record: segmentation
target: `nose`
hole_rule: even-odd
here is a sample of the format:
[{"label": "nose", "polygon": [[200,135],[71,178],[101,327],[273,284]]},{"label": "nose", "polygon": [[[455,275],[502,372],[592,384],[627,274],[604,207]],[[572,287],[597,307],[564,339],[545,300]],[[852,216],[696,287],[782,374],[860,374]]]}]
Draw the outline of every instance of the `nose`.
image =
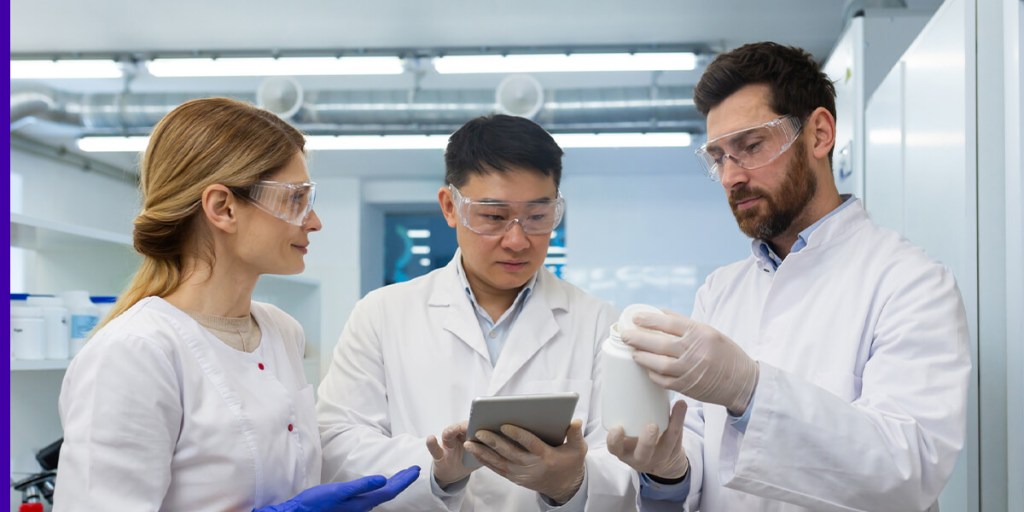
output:
[{"label": "nose", "polygon": [[738,165],[731,155],[727,155],[722,161],[719,167],[719,178],[723,186],[726,190],[730,190],[736,187],[744,184],[749,181],[749,177],[748,170]]},{"label": "nose", "polygon": [[526,249],[530,246],[530,241],[523,227],[518,219],[513,219],[510,225],[502,236],[501,246],[507,250],[514,252],[520,252]]},{"label": "nose", "polygon": [[319,231],[322,229],[322,223],[315,211],[316,210],[310,210],[310,213],[304,221],[302,226],[304,230],[312,232]]}]

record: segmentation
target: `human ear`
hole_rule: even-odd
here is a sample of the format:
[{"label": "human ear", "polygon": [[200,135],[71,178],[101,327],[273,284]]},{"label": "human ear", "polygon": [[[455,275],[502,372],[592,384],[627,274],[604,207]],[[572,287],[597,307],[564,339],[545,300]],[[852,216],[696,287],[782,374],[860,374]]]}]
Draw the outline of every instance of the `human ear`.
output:
[{"label": "human ear", "polygon": [[454,199],[451,191],[449,187],[441,187],[438,191],[438,199],[440,207],[448,225],[453,228],[456,227],[456,216]]},{"label": "human ear", "polygon": [[236,197],[227,187],[221,184],[213,184],[204,189],[201,201],[204,217],[214,227],[233,234],[237,228],[236,210],[238,206]]},{"label": "human ear", "polygon": [[814,138],[812,149],[812,153],[815,159],[826,159],[835,144],[836,130],[836,122],[834,117],[825,107],[819,107],[812,112],[808,118],[805,130],[811,132]]}]

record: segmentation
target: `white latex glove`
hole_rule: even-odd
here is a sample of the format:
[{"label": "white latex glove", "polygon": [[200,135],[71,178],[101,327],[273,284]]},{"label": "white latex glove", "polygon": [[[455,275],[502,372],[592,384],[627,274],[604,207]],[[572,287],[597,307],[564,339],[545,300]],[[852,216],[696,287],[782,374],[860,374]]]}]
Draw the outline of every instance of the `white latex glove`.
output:
[{"label": "white latex glove", "polygon": [[468,477],[476,468],[470,469],[462,464],[463,452],[463,445],[466,440],[467,421],[447,426],[442,433],[440,444],[435,436],[429,436],[426,442],[428,450],[433,458],[433,475],[438,485],[442,488]]},{"label": "white latex glove", "polygon": [[650,378],[663,387],[677,391],[699,401],[722,405],[736,416],[744,413],[756,386],[759,366],[737,344],[714,328],[673,312],[666,310],[664,315],[641,313],[634,315],[633,320],[637,327],[649,330],[633,329],[622,332],[622,340],[636,349],[634,360],[649,371]]},{"label": "white latex glove", "polygon": [[582,484],[585,470],[584,465],[587,447],[582,431],[582,420],[574,419],[567,431],[567,441],[560,446],[552,447],[529,431],[513,425],[502,425],[501,430],[503,436],[490,431],[478,430],[475,437],[481,442],[466,442],[466,449],[483,464],[501,476],[518,485],[535,491],[549,498],[561,506],[574,496]]},{"label": "white latex glove", "polygon": [[626,437],[622,426],[615,427],[610,430],[607,437],[607,447],[609,452],[637,471],[668,480],[674,480],[684,477],[689,467],[689,462],[682,444],[683,428],[687,405],[682,399],[673,404],[668,425],[664,433],[659,433],[657,426],[653,423],[647,426],[639,437]]}]

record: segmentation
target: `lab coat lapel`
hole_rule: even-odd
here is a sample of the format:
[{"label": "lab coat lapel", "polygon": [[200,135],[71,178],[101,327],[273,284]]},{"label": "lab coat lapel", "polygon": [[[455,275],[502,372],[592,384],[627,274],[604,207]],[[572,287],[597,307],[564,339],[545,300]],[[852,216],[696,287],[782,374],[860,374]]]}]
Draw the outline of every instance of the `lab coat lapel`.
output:
[{"label": "lab coat lapel", "polygon": [[450,263],[445,267],[435,284],[428,300],[428,306],[431,310],[431,315],[439,315],[444,330],[448,331],[487,361],[490,366],[488,351],[480,327],[468,296],[465,291],[457,274],[457,263],[461,257],[461,252],[457,251]]},{"label": "lab coat lapel", "polygon": [[555,318],[555,310],[567,310],[568,298],[564,290],[556,286],[555,277],[542,267],[539,271],[538,279],[520,314],[514,323],[499,357],[487,393],[493,395],[498,394],[546,344],[553,341],[561,329]]}]

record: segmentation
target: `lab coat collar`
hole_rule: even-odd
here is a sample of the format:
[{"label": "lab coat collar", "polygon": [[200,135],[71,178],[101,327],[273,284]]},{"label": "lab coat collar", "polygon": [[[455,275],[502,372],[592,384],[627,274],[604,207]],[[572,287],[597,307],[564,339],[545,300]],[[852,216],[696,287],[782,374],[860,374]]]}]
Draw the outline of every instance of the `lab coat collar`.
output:
[{"label": "lab coat collar", "polygon": [[[562,287],[557,286],[556,278],[543,266],[538,272],[530,299],[526,303],[512,327],[505,345],[494,369],[488,389],[488,394],[497,394],[542,347],[554,339],[560,329],[555,317],[555,310],[567,311],[569,302],[568,292]],[[441,272],[428,300],[428,307],[446,307],[448,311],[442,327],[465,343],[489,363],[489,356],[483,336],[469,297],[462,288],[457,268],[461,255],[461,250],[457,250],[452,260]]]},{"label": "lab coat collar", "polygon": [[461,257],[461,250],[456,250],[454,257],[438,274],[437,280],[430,293],[427,304],[429,308],[445,308],[443,328],[463,342],[489,363],[489,354],[479,324],[476,319],[472,304],[469,298],[462,289],[457,267]]},{"label": "lab coat collar", "polygon": [[[830,244],[864,225],[864,221],[868,220],[868,216],[860,199],[853,197],[844,196],[844,203],[806,235],[806,243],[796,253],[790,253],[790,256]],[[772,262],[774,254],[766,241],[759,239],[752,239],[751,244],[752,253],[760,269],[766,272],[774,272],[782,262]]]},{"label": "lab coat collar", "polygon": [[844,238],[867,225],[868,216],[860,199],[854,197],[849,204],[843,206],[808,235],[806,245],[799,253],[826,246]]}]

